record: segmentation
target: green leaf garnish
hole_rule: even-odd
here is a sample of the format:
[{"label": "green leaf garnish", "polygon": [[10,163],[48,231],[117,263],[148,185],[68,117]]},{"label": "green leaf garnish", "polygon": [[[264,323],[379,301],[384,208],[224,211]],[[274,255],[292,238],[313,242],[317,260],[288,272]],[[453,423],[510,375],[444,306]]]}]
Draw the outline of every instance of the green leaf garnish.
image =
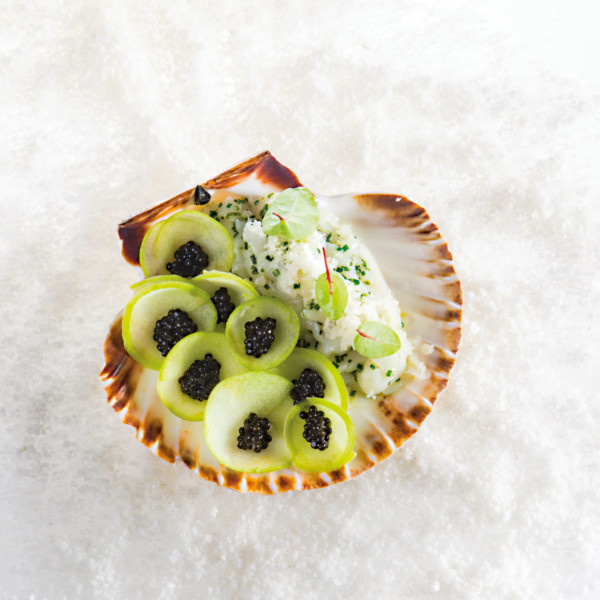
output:
[{"label": "green leaf garnish", "polygon": [[332,320],[337,320],[342,317],[346,308],[348,301],[348,292],[343,278],[335,272],[331,273],[328,266],[325,249],[326,248],[322,248],[326,271],[317,278],[315,288],[315,294],[322,311],[326,317]]},{"label": "green leaf garnish", "polygon": [[275,235],[282,234],[292,240],[296,241],[304,239],[316,229],[319,218],[319,211],[313,194],[305,188],[290,188],[273,195],[269,203],[268,208],[262,220],[262,228],[266,235]]},{"label": "green leaf garnish", "polygon": [[399,350],[401,346],[400,340],[396,332],[390,327],[382,323],[374,321],[367,321],[362,323],[357,330],[357,334],[354,340],[354,349],[363,356],[370,358],[382,358],[393,354]]}]

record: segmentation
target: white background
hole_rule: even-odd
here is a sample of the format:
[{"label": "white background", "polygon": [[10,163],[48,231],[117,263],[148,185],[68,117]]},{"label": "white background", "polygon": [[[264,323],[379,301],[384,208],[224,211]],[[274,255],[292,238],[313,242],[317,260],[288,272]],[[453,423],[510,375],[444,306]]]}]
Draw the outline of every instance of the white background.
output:
[{"label": "white background", "polygon": [[[352,598],[405,599],[600,599],[599,440],[599,188],[600,12],[597,1],[423,2],[379,1],[180,2],[132,1],[47,2],[3,2],[0,30],[0,263],[1,350],[0,439],[0,597],[4,599]],[[107,324],[129,296],[128,286],[138,275],[120,259],[116,223],[213,176],[265,148],[294,170],[304,184],[322,193],[386,191],[404,194],[427,208],[451,246],[465,291],[464,338],[450,385],[417,435],[395,455],[356,480],[321,491],[264,497],[236,494],[199,480],[182,465],[170,465],[151,454],[108,406],[98,376]]]}]

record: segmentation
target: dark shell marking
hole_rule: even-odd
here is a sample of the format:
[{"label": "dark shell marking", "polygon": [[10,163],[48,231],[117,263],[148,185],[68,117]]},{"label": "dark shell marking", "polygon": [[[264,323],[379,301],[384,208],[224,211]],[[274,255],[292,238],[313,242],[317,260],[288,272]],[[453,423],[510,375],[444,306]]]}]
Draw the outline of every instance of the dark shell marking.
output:
[{"label": "dark shell marking", "polygon": [[[252,176],[267,185],[281,190],[292,187],[300,187],[301,183],[292,171],[277,161],[270,153],[266,151],[240,164],[203,184],[200,186],[207,190],[214,190],[232,187]],[[139,252],[142,241],[147,230],[156,222],[183,208],[193,208],[195,204],[195,187],[140,213],[118,225],[118,234],[122,241],[122,253],[127,262],[134,265],[139,265]],[[211,205],[206,203],[202,208]]]},{"label": "dark shell marking", "polygon": [[[265,474],[248,474],[236,473],[219,464],[208,451],[203,438],[202,423],[187,423],[172,415],[162,404],[157,395],[136,393],[138,389],[151,386],[156,373],[146,370],[130,358],[123,347],[120,315],[112,325],[104,345],[105,365],[100,377],[104,380],[109,403],[121,415],[123,422],[134,427],[140,440],[168,462],[182,462],[204,479],[232,489],[265,494],[304,489],[317,489],[355,477],[388,456],[412,436],[431,411],[437,398],[447,385],[449,373],[455,362],[461,334],[462,289],[454,268],[450,251],[426,211],[403,196],[388,194],[362,194],[342,197],[342,201],[353,201],[358,208],[360,221],[367,228],[375,228],[379,238],[385,238],[377,230],[384,228],[397,233],[400,251],[408,244],[419,251],[394,262],[393,273],[385,269],[386,278],[411,276],[415,284],[410,290],[398,289],[389,281],[403,308],[413,319],[412,330],[432,345],[431,353],[418,355],[427,367],[428,377],[425,381],[411,380],[393,396],[383,397],[376,402],[349,405],[349,413],[356,426],[356,456],[348,465],[330,473],[314,474],[300,472],[292,468]],[[205,189],[215,190],[208,205],[194,206],[194,187],[122,223],[118,230],[123,243],[123,254],[128,262],[137,265],[140,245],[146,231],[156,222],[183,208],[208,211],[231,194],[245,194],[244,183],[251,180],[254,187],[260,182],[265,193],[301,185],[294,173],[280,163],[267,151],[202,184]]]}]

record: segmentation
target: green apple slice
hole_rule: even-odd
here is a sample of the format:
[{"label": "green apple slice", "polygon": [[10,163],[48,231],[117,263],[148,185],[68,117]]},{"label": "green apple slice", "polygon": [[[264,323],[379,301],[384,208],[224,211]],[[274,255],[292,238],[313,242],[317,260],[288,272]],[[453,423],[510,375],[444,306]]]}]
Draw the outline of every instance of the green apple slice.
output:
[{"label": "green apple slice", "polygon": [[[348,463],[354,456],[355,431],[354,426],[349,416],[339,406],[318,398],[311,398],[297,405],[290,412],[285,423],[285,438],[293,457],[293,465],[301,470],[309,472],[328,472],[333,471]],[[323,411],[325,417],[330,420],[332,432],[329,439],[328,446],[325,450],[313,449],[309,443],[303,437],[306,420],[300,417],[300,413],[308,410],[313,404],[319,411]]]},{"label": "green apple slice", "polygon": [[175,252],[182,246],[190,241],[195,242],[208,257],[208,265],[205,270],[228,271],[232,266],[234,255],[233,240],[225,228],[215,220],[198,210],[183,210],[173,215],[165,221],[155,224],[147,233],[140,249],[140,264],[146,276],[170,274],[165,265],[174,259]]},{"label": "green apple slice", "polygon": [[223,333],[198,332],[185,337],[174,346],[164,360],[158,376],[157,391],[164,405],[176,416],[187,421],[198,421],[203,419],[207,401],[195,399],[183,392],[180,382],[180,378],[184,377],[189,368],[197,361],[203,361],[209,353],[220,365],[219,382],[247,371],[230,350]]},{"label": "green apple slice", "polygon": [[[231,301],[236,307],[245,302],[251,299],[259,297],[259,293],[250,282],[234,274],[217,271],[212,271],[203,273],[189,281],[202,289],[212,298],[217,291],[222,288],[226,289]],[[219,322],[216,328],[217,331],[225,331],[225,323]]]},{"label": "green apple slice", "polygon": [[[290,381],[277,375],[261,372],[250,372],[223,380],[213,389],[206,406],[204,418],[204,430],[207,446],[220,463],[236,471],[255,473],[272,471],[287,467],[291,464],[292,456],[285,439],[284,428],[287,416],[290,410],[289,393],[292,386]],[[238,435],[250,413],[254,413],[261,418],[267,418],[270,424],[269,434],[272,438],[266,449],[256,452],[238,448]]]},{"label": "green apple slice", "polygon": [[217,316],[215,308],[207,294],[192,284],[183,282],[164,282],[145,286],[136,293],[127,304],[124,312],[122,324],[123,339],[126,350],[134,360],[151,369],[159,370],[164,358],[157,348],[157,344],[153,337],[156,322],[167,315],[170,310],[177,309],[184,310],[200,331],[212,331],[215,327]]},{"label": "green apple slice", "polygon": [[189,279],[186,279],[176,275],[159,275],[146,278],[136,282],[130,285],[130,289],[136,292],[145,287],[149,285],[152,285],[160,283],[193,283],[193,280]]},{"label": "green apple slice", "polygon": [[155,246],[156,240],[167,220],[163,220],[154,224],[145,234],[140,247],[139,255],[140,265],[146,277],[158,272],[164,266],[162,258],[155,254]]},{"label": "green apple slice", "polygon": [[[268,297],[258,297],[245,302],[236,308],[231,314],[226,325],[226,337],[231,348],[236,354],[240,362],[249,368],[255,370],[271,369],[286,359],[295,347],[299,334],[299,319],[295,312],[281,301]],[[259,357],[251,356],[246,354],[245,339],[245,324],[258,318],[264,319],[271,318],[276,320],[276,326],[274,330],[274,340],[266,353]]]},{"label": "green apple slice", "polygon": [[324,400],[332,403],[338,406],[343,410],[347,410],[348,406],[348,392],[345,384],[337,368],[321,353],[314,350],[302,348],[295,348],[285,361],[275,367],[272,371],[292,381],[298,380],[301,374],[304,369],[309,369],[317,373],[323,380],[325,387],[324,396]]}]

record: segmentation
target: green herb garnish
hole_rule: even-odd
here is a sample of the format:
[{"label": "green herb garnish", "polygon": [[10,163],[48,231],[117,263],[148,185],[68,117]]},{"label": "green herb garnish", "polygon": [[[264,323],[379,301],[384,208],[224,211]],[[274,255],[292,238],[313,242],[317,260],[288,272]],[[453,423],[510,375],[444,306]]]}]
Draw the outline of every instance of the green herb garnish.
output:
[{"label": "green herb garnish", "polygon": [[319,211],[313,194],[305,188],[290,188],[274,195],[262,219],[262,229],[268,235],[276,235],[281,234],[292,240],[298,241],[307,237],[316,229],[319,218]]},{"label": "green herb garnish", "polygon": [[400,339],[394,330],[390,327],[382,323],[374,321],[365,321],[357,330],[357,334],[354,340],[354,349],[363,356],[370,358],[380,358],[391,355],[398,351],[401,345]]},{"label": "green herb garnish", "polygon": [[331,273],[328,266],[325,248],[322,248],[326,272],[322,274],[317,278],[315,288],[315,294],[322,310],[326,317],[333,320],[337,320],[343,316],[348,302],[348,292],[343,278],[335,272]]}]

